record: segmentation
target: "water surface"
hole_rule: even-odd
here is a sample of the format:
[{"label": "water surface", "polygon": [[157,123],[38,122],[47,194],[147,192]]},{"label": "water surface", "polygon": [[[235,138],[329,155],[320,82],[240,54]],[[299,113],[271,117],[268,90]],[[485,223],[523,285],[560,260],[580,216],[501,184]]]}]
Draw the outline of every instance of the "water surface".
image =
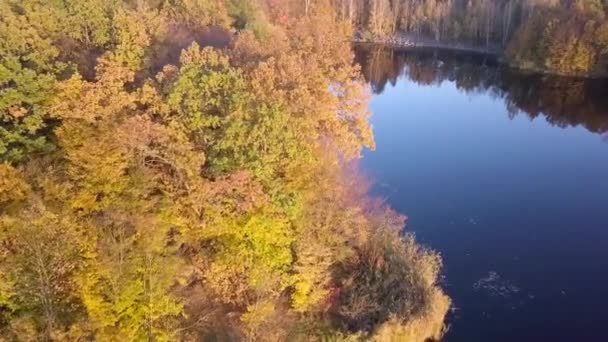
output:
[{"label": "water surface", "polygon": [[449,320],[451,326],[446,342],[491,341],[608,341],[605,325],[608,321],[608,139],[608,86],[606,81],[593,81],[525,74],[503,67],[487,56],[432,50],[398,51],[360,46],[356,52],[364,73],[374,92],[371,108],[374,113],[372,120],[377,148],[364,154],[363,168],[375,182],[374,192],[386,198],[391,206],[409,217],[408,230],[413,231],[421,242],[439,251],[444,259],[445,289],[453,299],[455,309]]}]

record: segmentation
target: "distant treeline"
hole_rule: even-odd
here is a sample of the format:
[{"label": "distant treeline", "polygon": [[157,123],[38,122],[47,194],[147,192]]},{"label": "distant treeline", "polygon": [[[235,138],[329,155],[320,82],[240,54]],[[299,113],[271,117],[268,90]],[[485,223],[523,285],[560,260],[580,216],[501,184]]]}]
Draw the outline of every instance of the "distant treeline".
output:
[{"label": "distant treeline", "polygon": [[608,1],[604,0],[333,0],[339,14],[352,22],[369,41],[400,33],[414,34],[447,42],[462,43],[490,47],[502,47],[510,63],[522,68],[548,71],[555,73],[591,76],[604,75],[608,72],[608,22],[607,17]]},{"label": "distant treeline", "polygon": [[494,57],[453,51],[440,51],[429,49],[399,52],[389,48],[374,46],[358,46],[357,51],[357,59],[362,66],[362,72],[376,94],[383,92],[387,84],[395,84],[400,76],[422,85],[433,85],[448,81],[453,81],[459,90],[469,93],[489,93],[504,100],[509,111],[514,116],[523,113],[531,118],[543,117],[551,124],[559,127],[582,126],[591,132],[601,134],[608,132],[608,100],[604,95],[608,81],[600,80],[540,75],[522,73],[499,64]]}]

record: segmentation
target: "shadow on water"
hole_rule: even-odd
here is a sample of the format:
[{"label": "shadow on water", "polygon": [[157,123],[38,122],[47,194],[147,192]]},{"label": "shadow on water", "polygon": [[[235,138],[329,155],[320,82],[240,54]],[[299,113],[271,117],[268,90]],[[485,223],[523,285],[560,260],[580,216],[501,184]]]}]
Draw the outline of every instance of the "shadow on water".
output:
[{"label": "shadow on water", "polygon": [[592,133],[603,134],[608,133],[608,98],[605,94],[608,87],[608,79],[585,79],[528,73],[524,73],[501,64],[495,56],[459,51],[428,49],[394,49],[377,45],[360,45],[355,48],[357,62],[361,65],[363,74],[375,95],[383,92],[387,84],[395,85],[400,78],[404,77],[418,84],[427,86],[438,85],[445,81],[453,82],[460,91],[471,94],[480,93],[488,94],[493,97],[503,99],[511,117],[524,114],[532,119],[542,116],[552,125],[560,127],[582,126]]}]

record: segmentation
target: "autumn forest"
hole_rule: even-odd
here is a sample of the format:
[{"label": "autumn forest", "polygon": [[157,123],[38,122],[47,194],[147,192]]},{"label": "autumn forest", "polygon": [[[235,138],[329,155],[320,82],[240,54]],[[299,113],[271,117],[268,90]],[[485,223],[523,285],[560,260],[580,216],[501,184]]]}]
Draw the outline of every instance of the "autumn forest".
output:
[{"label": "autumn forest", "polygon": [[368,121],[367,91],[350,49],[351,25],[339,17],[329,2],[317,1],[310,8],[300,2],[231,0],[120,1],[6,0],[0,2],[0,278],[0,341],[112,341],[353,340],[395,337],[420,341],[440,338],[450,301],[436,284],[441,262],[438,255],[417,245],[411,236],[400,234],[406,219],[367,195],[366,179],[357,173],[356,160],[361,150],[375,145]]},{"label": "autumn forest", "polygon": [[376,87],[397,75],[372,75],[373,69],[360,70],[352,45],[354,35],[372,41],[400,34],[498,49],[509,64],[526,69],[584,76],[604,75],[608,70],[608,2],[597,0],[10,0],[0,0],[0,341],[439,341],[446,332],[451,301],[440,286],[442,259],[438,253],[419,244],[405,228],[407,218],[370,194],[370,181],[359,170],[361,151],[375,147],[368,106],[372,92],[363,75]]},{"label": "autumn forest", "polygon": [[450,44],[463,44],[482,47],[503,55],[508,63],[518,68],[566,75],[589,76],[608,76],[608,2],[604,0],[339,0],[338,11],[341,17],[349,19],[362,33],[366,41],[375,41],[389,36],[400,35],[417,38],[426,38]]}]

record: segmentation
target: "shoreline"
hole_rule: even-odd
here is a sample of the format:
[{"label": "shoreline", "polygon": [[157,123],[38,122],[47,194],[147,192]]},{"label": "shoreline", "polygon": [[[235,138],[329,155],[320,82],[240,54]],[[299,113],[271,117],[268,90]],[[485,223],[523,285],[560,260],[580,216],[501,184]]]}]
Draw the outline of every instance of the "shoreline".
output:
[{"label": "shoreline", "polygon": [[608,78],[608,73],[604,74],[590,74],[562,73],[544,68],[534,67],[523,67],[508,60],[501,49],[494,47],[487,48],[464,44],[457,44],[425,39],[415,40],[405,38],[393,37],[392,38],[384,39],[369,40],[353,38],[352,42],[356,44],[381,45],[396,49],[404,50],[409,49],[430,49],[447,50],[461,52],[466,52],[487,55],[496,57],[498,62],[508,67],[524,73],[528,73],[551,76],[555,76],[585,79],[604,79]]},{"label": "shoreline", "polygon": [[407,35],[397,35],[382,39],[368,40],[354,37],[352,42],[359,44],[373,44],[384,45],[396,48],[428,48],[469,52],[491,55],[498,56],[503,56],[502,49],[496,46],[481,47],[469,44],[455,43],[450,43],[426,38]]}]

